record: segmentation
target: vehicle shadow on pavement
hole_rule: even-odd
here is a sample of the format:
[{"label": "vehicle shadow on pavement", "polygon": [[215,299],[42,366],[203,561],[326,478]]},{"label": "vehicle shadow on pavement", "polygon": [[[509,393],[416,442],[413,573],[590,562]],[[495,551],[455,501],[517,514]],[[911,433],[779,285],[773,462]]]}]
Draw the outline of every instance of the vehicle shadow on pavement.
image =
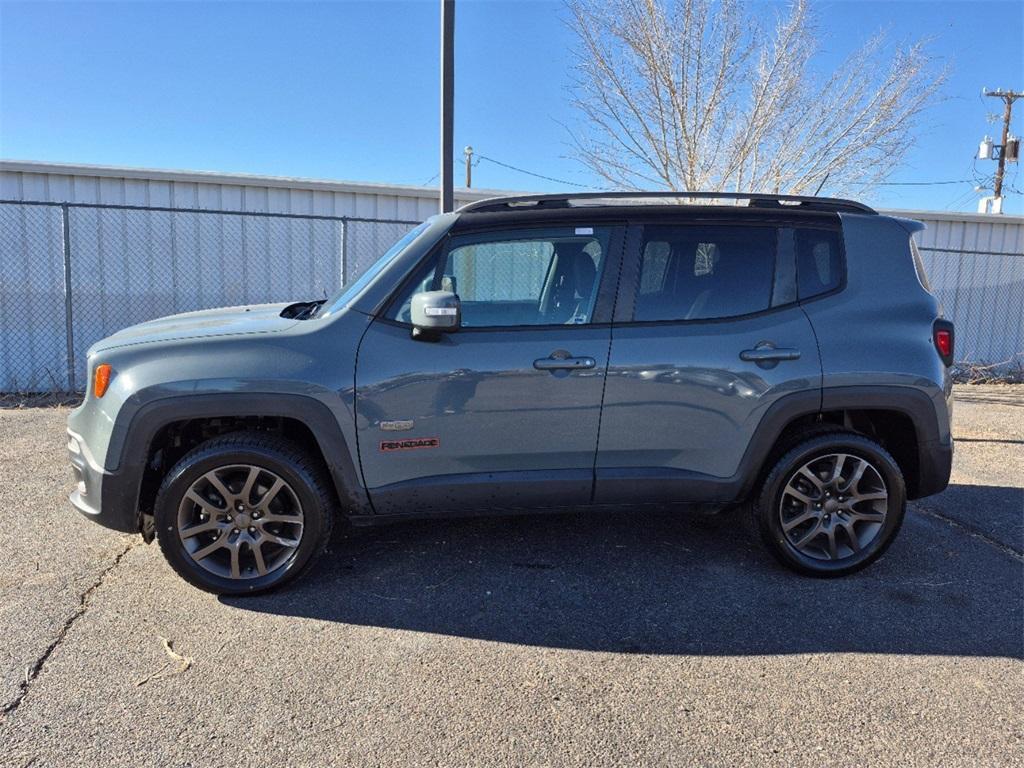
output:
[{"label": "vehicle shadow on pavement", "polygon": [[280,592],[246,598],[222,598],[223,602],[242,610],[536,646],[625,653],[731,655],[848,652],[1024,657],[1024,589],[1020,559],[956,526],[912,510],[888,555],[860,574],[823,581],[794,575],[772,561],[739,510],[711,517],[663,510],[639,513],[592,513],[414,522],[370,529],[350,529],[336,536],[322,562],[299,583]]}]

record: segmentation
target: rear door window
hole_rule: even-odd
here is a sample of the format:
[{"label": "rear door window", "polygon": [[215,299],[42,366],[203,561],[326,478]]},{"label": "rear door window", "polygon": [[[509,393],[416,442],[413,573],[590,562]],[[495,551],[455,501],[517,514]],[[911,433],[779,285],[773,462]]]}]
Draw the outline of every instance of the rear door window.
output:
[{"label": "rear door window", "polygon": [[634,321],[681,321],[733,317],[759,312],[772,306],[777,254],[777,231],[776,227],[704,225],[647,226],[642,243],[640,273],[634,311]]}]

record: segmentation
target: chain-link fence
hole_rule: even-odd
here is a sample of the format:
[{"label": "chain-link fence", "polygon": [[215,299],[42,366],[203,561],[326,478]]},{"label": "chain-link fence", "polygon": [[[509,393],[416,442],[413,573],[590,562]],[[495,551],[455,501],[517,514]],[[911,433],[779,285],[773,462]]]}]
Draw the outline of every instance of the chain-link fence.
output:
[{"label": "chain-link fence", "polygon": [[[85,350],[94,342],[126,326],[172,313],[237,304],[310,299],[327,295],[355,277],[417,222],[342,217],[100,205],[11,202],[0,201],[0,392],[52,392],[82,389],[85,381]],[[957,359],[976,363],[1020,362],[1024,355],[1024,253],[920,247],[933,289],[957,328]]]},{"label": "chain-link fence", "polygon": [[920,247],[921,258],[933,292],[942,304],[945,316],[954,322],[956,333],[956,356],[958,361],[984,365],[1017,365],[1024,360],[1024,253],[966,250],[932,247]]},{"label": "chain-link fence", "polygon": [[83,389],[85,380],[85,352],[92,343],[128,325],[171,314],[221,306],[322,298],[357,276],[417,222],[308,215],[251,213],[103,205],[0,202],[0,392],[47,392]]}]

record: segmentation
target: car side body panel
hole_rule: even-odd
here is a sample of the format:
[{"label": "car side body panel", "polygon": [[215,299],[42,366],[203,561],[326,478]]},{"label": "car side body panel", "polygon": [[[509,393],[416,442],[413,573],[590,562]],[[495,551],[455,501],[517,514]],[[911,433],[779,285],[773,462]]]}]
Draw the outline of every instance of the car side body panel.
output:
[{"label": "car side body panel", "polygon": [[[814,335],[805,314],[795,305],[749,317],[719,321],[627,324],[614,327],[597,462],[597,503],[623,501],[636,490],[628,475],[648,476],[664,471],[683,472],[713,480],[733,477],[754,434],[768,410],[785,395],[804,391],[815,409],[820,405],[821,372]],[[740,353],[766,341],[799,351],[800,358],[765,364],[741,360]]]},{"label": "car side body panel", "polygon": [[[376,512],[386,514],[423,510],[527,506],[528,502],[553,506],[589,503],[611,329],[609,325],[544,327],[534,329],[461,331],[436,342],[414,341],[408,327],[378,320],[369,328],[360,347],[356,412],[363,475]],[[585,370],[537,370],[534,361],[548,359],[559,350],[594,362]]]},{"label": "car side body panel", "polygon": [[357,345],[371,318],[351,311],[331,322],[303,322],[280,334],[225,335],[203,339],[199,345],[193,340],[167,340],[98,351],[90,355],[90,369],[99,361],[112,363],[115,372],[104,398],[90,397],[68,417],[69,434],[80,447],[81,458],[73,461],[81,474],[87,492],[75,491],[74,506],[104,524],[122,530],[138,530],[138,498],[150,443],[157,431],[170,423],[191,419],[242,416],[277,416],[299,419],[314,433],[333,477],[340,501],[355,513],[367,513],[368,505],[358,469],[354,421],[354,368]]},{"label": "car side body panel", "polygon": [[935,351],[932,323],[942,313],[937,299],[924,288],[917,276],[909,251],[910,234],[900,221],[891,217],[841,214],[846,252],[846,286],[842,291],[801,303],[814,327],[821,351],[823,385],[826,389],[863,385],[912,388],[929,397],[939,417],[939,432],[935,438],[943,443],[950,443],[950,414],[946,408],[953,388],[949,372]]}]

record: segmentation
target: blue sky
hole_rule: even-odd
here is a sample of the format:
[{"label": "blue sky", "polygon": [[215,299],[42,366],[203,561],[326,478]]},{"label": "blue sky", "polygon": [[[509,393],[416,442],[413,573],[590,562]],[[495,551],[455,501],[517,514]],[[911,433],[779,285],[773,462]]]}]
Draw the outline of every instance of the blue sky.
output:
[{"label": "blue sky", "polygon": [[[438,173],[438,2],[226,3],[0,2],[0,158],[237,172],[421,184]],[[595,186],[600,183],[571,158],[565,126],[576,118],[567,96],[573,40],[561,2],[492,2],[460,0],[457,13],[456,153],[471,143],[480,154],[554,178]],[[982,135],[998,130],[985,119],[1002,105],[979,96],[982,86],[1024,89],[1024,2],[818,2],[825,68],[882,27],[897,41],[933,37],[933,49],[953,70],[942,100],[926,114],[921,132],[909,142],[893,182],[972,179],[972,156]],[[973,210],[977,201],[970,184],[882,188],[869,202],[899,208]],[[474,171],[474,186],[545,191],[566,188],[483,161]],[[766,1],[751,4],[755,13],[774,13],[780,6]],[[1024,102],[1018,102],[1014,130],[1024,134]],[[992,174],[995,164],[978,160],[978,171]],[[1009,211],[1024,211],[1017,195],[1009,201]],[[1024,189],[1024,175],[1013,184]]]}]

